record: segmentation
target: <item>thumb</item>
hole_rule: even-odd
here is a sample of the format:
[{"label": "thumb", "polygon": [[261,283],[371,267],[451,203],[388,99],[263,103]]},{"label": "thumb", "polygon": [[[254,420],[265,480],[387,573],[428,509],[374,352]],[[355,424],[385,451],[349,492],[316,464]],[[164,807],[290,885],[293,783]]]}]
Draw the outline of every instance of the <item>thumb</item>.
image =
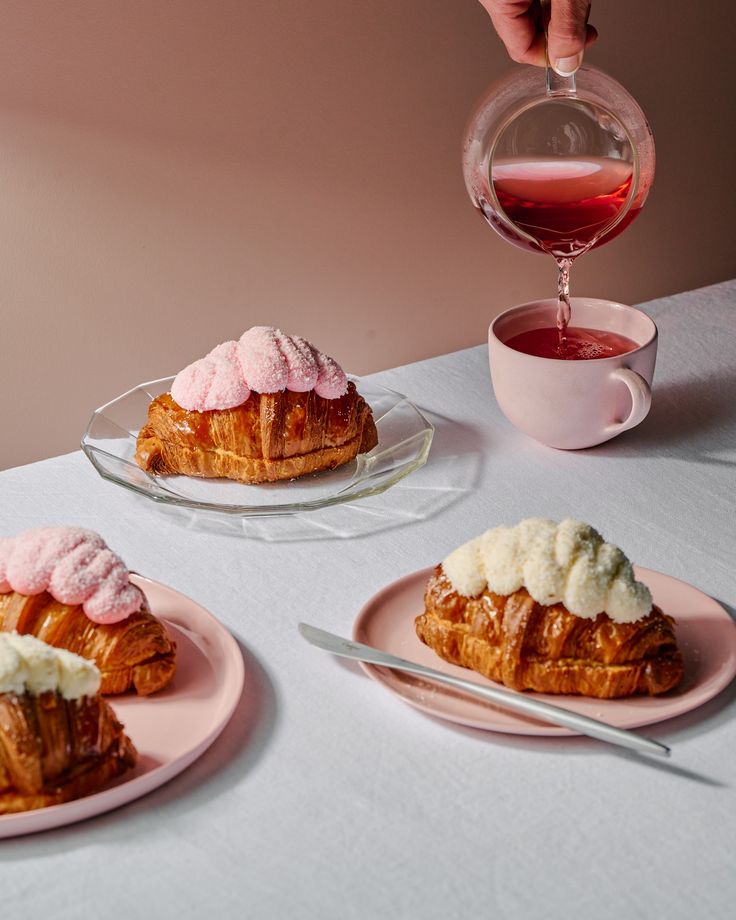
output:
[{"label": "thumb", "polygon": [[549,61],[555,71],[563,76],[569,76],[581,66],[588,31],[587,22],[590,6],[589,0],[552,0],[550,18],[547,33],[547,45]]}]

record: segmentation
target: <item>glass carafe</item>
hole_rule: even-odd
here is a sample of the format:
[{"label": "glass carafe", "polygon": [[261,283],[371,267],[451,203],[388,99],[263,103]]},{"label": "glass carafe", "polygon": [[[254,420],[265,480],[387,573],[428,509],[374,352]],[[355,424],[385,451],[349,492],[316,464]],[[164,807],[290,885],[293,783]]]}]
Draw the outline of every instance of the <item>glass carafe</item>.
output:
[{"label": "glass carafe", "polygon": [[470,118],[463,142],[463,171],[468,194],[490,226],[508,241],[522,248],[551,254],[559,266],[559,303],[558,326],[563,333],[569,318],[569,272],[573,261],[589,249],[615,237],[639,214],[652,185],[655,168],[654,140],[646,117],[633,97],[613,78],[591,66],[583,66],[571,77],[561,77],[552,70],[530,67],[512,72],[489,87]]}]

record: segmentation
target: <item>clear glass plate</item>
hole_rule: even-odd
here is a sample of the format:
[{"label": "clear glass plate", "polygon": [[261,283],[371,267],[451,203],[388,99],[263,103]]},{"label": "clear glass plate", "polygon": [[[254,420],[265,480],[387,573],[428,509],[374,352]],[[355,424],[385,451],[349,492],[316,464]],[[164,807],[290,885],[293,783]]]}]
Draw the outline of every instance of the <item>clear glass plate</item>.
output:
[{"label": "clear glass plate", "polygon": [[294,514],[340,504],[383,492],[426,463],[435,428],[406,397],[369,381],[352,377],[359,392],[371,406],[378,433],[378,444],[373,450],[338,468],[288,481],[250,485],[223,479],[205,479],[183,476],[153,476],[140,469],[134,461],[137,433],[147,417],[149,403],[157,396],[170,390],[173,376],[139,385],[96,410],[90,420],[81,442],[82,450],[103,478],[161,503],[195,510],[242,516]]}]

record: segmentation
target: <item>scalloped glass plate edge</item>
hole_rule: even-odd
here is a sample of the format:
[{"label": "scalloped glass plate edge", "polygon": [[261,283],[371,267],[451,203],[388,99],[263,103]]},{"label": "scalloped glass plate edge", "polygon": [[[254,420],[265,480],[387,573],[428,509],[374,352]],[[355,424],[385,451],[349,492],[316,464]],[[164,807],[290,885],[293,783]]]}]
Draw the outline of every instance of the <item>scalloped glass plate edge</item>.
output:
[{"label": "scalloped glass plate edge", "polygon": [[[101,478],[157,503],[209,514],[247,517],[288,515],[317,510],[358,500],[383,493],[427,463],[435,428],[418,407],[403,394],[379,384],[350,375],[362,396],[374,409],[374,399],[390,397],[394,403],[375,420],[379,431],[379,443],[372,451],[355,459],[356,468],[351,481],[334,493],[314,500],[290,501],[279,504],[249,504],[217,503],[184,496],[166,487],[164,478],[152,476],[141,469],[130,459],[134,452],[137,429],[122,424],[107,413],[138,394],[149,400],[167,389],[174,377],[166,377],[138,384],[94,410],[81,440],[81,450]],[[398,406],[411,410],[415,426],[405,437],[385,443],[380,437],[381,423]],[[122,440],[129,445],[130,457],[92,443],[95,427],[104,424],[119,431]],[[411,455],[388,470],[373,471],[374,461],[402,448],[412,450]],[[125,469],[127,475],[113,472],[112,465]],[[242,484],[246,488],[256,489],[261,486]],[[329,470],[315,476],[329,476]]]}]

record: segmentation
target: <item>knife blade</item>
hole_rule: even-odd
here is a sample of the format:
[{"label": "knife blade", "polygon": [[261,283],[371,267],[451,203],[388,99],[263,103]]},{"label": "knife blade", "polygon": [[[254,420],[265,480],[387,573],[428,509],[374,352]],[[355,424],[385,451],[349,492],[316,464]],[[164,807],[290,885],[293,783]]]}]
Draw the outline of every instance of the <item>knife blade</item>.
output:
[{"label": "knife blade", "polygon": [[639,752],[669,757],[671,753],[670,748],[654,740],[508,689],[481,686],[470,681],[398,657],[371,646],[342,637],[305,623],[299,623],[300,634],[311,644],[336,655],[421,676],[441,684],[449,686],[494,705],[564,727],[593,738]]}]

